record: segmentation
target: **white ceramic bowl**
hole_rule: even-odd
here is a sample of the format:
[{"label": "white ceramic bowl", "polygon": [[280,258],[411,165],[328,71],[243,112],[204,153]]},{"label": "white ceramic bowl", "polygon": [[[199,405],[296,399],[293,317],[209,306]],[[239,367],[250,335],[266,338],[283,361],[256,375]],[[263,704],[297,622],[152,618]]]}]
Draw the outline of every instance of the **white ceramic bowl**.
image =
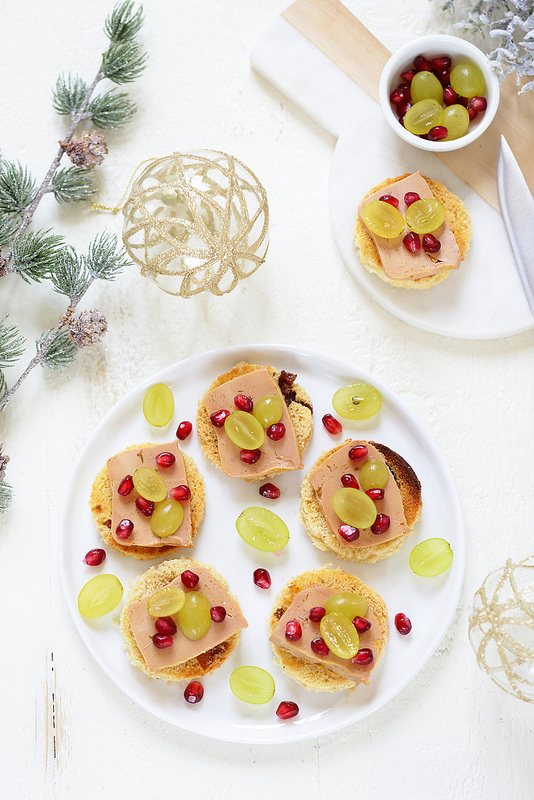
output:
[{"label": "white ceramic bowl", "polygon": [[[408,143],[418,148],[438,153],[459,149],[467,146],[477,139],[488,127],[494,118],[499,102],[499,82],[485,54],[474,45],[458,37],[438,34],[420,38],[406,44],[393,54],[384,67],[379,84],[379,99],[386,119],[398,136]],[[455,140],[431,141],[409,133],[399,121],[389,100],[392,90],[402,82],[400,75],[404,70],[412,66],[415,56],[422,54],[430,59],[442,55],[449,55],[454,65],[458,63],[474,63],[480,68],[485,78],[487,107],[484,113],[477,116],[471,123],[467,134]]]}]

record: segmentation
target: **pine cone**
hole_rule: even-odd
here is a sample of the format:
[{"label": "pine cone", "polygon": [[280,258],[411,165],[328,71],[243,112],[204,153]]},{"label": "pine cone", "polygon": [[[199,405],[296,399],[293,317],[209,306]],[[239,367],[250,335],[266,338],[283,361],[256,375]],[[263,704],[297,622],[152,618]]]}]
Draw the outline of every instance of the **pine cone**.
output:
[{"label": "pine cone", "polygon": [[71,321],[68,331],[68,335],[71,341],[78,347],[86,347],[94,345],[102,339],[107,330],[107,321],[105,316],[97,310],[87,310],[82,312],[79,316]]},{"label": "pine cone", "polygon": [[59,143],[63,148],[74,165],[91,169],[103,162],[104,157],[108,152],[107,145],[104,136],[94,131],[90,133],[83,131],[81,138],[73,137],[69,143],[61,141]]}]

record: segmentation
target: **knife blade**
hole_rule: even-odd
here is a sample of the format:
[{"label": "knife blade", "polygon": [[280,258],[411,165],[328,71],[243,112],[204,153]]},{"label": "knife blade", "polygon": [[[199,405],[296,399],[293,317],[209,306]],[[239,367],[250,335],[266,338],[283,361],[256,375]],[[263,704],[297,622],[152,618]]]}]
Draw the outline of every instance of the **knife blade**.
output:
[{"label": "knife blade", "polygon": [[521,170],[505,137],[501,134],[497,166],[497,184],[502,215],[513,252],[518,272],[530,310],[534,316],[534,200]]}]

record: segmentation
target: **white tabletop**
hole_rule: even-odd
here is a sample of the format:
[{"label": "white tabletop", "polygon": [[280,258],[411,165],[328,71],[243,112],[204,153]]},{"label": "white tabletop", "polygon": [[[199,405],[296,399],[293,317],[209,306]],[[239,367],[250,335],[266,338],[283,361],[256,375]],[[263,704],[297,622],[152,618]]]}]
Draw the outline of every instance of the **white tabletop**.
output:
[{"label": "white tabletop", "polygon": [[[151,56],[145,74],[127,89],[140,109],[128,128],[108,135],[109,154],[99,172],[101,203],[115,205],[133,168],[144,159],[186,149],[212,148],[229,152],[253,168],[268,192],[272,239],[265,265],[228,295],[181,300],[166,295],[130,268],[114,283],[93,285],[85,306],[105,312],[110,330],[99,347],[80,353],[75,365],[63,372],[35,370],[1,417],[1,439],[10,461],[7,480],[15,487],[15,501],[1,520],[0,549],[4,630],[1,684],[0,764],[4,797],[28,800],[159,797],[171,791],[209,798],[296,796],[424,799],[530,797],[533,789],[532,706],[505,694],[478,668],[466,634],[470,600],[489,571],[532,554],[534,414],[533,330],[503,339],[477,341],[449,338],[412,327],[379,307],[351,277],[334,244],[329,219],[328,184],[335,141],[250,68],[249,54],[257,39],[288,4],[282,0],[176,0],[145,4],[146,22],[140,38]],[[71,470],[95,427],[114,404],[144,378],[187,357],[218,348],[243,344],[292,345],[345,361],[389,387],[427,427],[456,479],[465,515],[466,573],[457,613],[439,649],[400,694],[366,718],[320,738],[285,744],[235,744],[186,732],[151,715],[118,689],[88,652],[69,615],[58,576],[58,522]],[[65,127],[51,107],[50,92],[59,72],[78,72],[91,80],[105,42],[101,26],[112,5],[102,0],[81,7],[59,0],[49,3],[21,0],[2,26],[2,157],[23,162],[40,179],[51,160]],[[451,29],[436,0],[355,0],[345,4],[391,51],[415,35]],[[28,359],[34,339],[63,313],[63,300],[46,286],[29,285],[12,275],[1,285],[0,316],[8,313],[28,337]],[[120,233],[122,217],[91,212],[84,207],[58,207],[47,198],[35,216],[38,227],[53,227],[81,250],[102,229]]]}]

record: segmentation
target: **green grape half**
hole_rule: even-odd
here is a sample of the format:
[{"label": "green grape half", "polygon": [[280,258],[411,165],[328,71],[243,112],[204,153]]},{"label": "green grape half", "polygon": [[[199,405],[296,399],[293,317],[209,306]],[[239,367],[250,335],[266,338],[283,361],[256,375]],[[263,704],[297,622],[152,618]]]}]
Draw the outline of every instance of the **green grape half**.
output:
[{"label": "green grape half", "polygon": [[441,202],[434,198],[424,198],[414,202],[407,208],[405,213],[406,223],[411,230],[418,234],[423,234],[435,232],[445,221],[446,212],[445,208]]},{"label": "green grape half", "polygon": [[343,487],[334,494],[332,500],[334,510],[337,516],[345,523],[359,529],[369,528],[375,521],[377,514],[377,510],[373,500],[366,495],[364,491],[350,487]]},{"label": "green grape half", "polygon": [[263,428],[267,428],[274,424],[278,423],[282,417],[284,408],[284,401],[277,395],[273,394],[269,394],[261,397],[255,404],[252,412],[255,418],[259,421]]},{"label": "green grape half", "polygon": [[422,135],[428,133],[432,127],[442,124],[443,113],[443,109],[440,103],[436,100],[431,98],[418,101],[409,108],[404,117],[404,127],[411,133],[417,135]]},{"label": "green grape half", "polygon": [[121,600],[123,595],[123,587],[119,580],[115,575],[102,573],[90,579],[82,588],[78,597],[78,607],[81,614],[88,618],[97,618],[103,616],[115,608]]},{"label": "green grape half", "polygon": [[184,509],[181,503],[171,498],[167,498],[156,505],[150,519],[150,526],[153,533],[160,538],[166,538],[176,532],[182,523],[184,516]]},{"label": "green grape half", "polygon": [[332,653],[342,659],[349,659],[357,654],[359,647],[359,636],[355,626],[349,618],[343,614],[336,612],[331,612],[324,615],[320,622],[320,634]]},{"label": "green grape half", "polygon": [[384,489],[387,484],[389,477],[389,470],[385,463],[377,459],[370,459],[362,465],[359,474],[359,479],[360,485],[364,492],[374,488]]},{"label": "green grape half", "polygon": [[264,552],[275,552],[284,548],[288,543],[290,536],[287,526],[281,518],[268,509],[261,507],[249,507],[243,511],[236,521],[236,527],[239,534],[244,541],[251,546]]},{"label": "green grape half", "polygon": [[231,441],[240,448],[253,450],[261,447],[265,440],[265,432],[263,426],[253,414],[242,410],[237,410],[229,415],[225,420],[224,425],[225,431]]},{"label": "green grape half", "polygon": [[145,499],[151,502],[161,502],[166,496],[167,491],[165,482],[156,470],[149,467],[140,467],[133,472],[132,478],[136,491]]},{"label": "green grape half", "polygon": [[194,591],[186,592],[184,603],[180,610],[176,613],[175,618],[184,636],[190,640],[196,641],[202,638],[209,630],[211,623],[211,616],[210,611],[211,605],[207,597],[201,591]]},{"label": "green grape half", "polygon": [[433,99],[442,105],[443,99],[443,87],[438,78],[431,72],[424,70],[415,74],[411,82],[410,87],[411,100],[412,104],[427,99]]},{"label": "green grape half", "polygon": [[460,63],[452,68],[450,74],[450,84],[452,88],[458,95],[468,98],[483,95],[486,88],[484,76],[480,69],[476,65],[467,63]]},{"label": "green grape half", "polygon": [[330,596],[324,603],[324,607],[327,613],[337,612],[345,616],[352,621],[356,616],[365,617],[368,610],[368,602],[366,598],[356,593],[348,592],[342,592]]},{"label": "green grape half", "polygon": [[183,607],[185,600],[185,593],[181,586],[172,584],[165,586],[158,590],[148,597],[147,604],[147,608],[150,615],[154,617],[159,617],[170,616],[178,612]]},{"label": "green grape half", "polygon": [[149,388],[145,395],[143,402],[143,413],[148,423],[153,426],[158,427],[162,427],[168,424],[172,418],[174,411],[174,398],[172,392],[168,386],[162,383],[158,383]]},{"label": "green grape half", "polygon": [[338,389],[333,396],[332,403],[334,410],[343,418],[356,420],[365,419],[370,417],[377,413],[381,406],[381,396],[377,389],[368,384],[362,383],[355,383]]},{"label": "green grape half", "polygon": [[372,200],[364,206],[362,213],[362,217],[367,227],[374,235],[389,239],[395,238],[401,234],[405,227],[404,219],[399,210],[389,203],[381,200]]},{"label": "green grape half", "polygon": [[272,676],[266,671],[259,667],[246,665],[237,668],[230,674],[230,686],[231,690],[236,697],[241,700],[248,703],[257,705],[264,704],[270,701],[274,695],[275,689],[275,682]]},{"label": "green grape half", "polygon": [[443,125],[447,128],[448,134],[446,140],[453,140],[461,137],[467,133],[470,121],[469,114],[465,106],[458,104],[453,104],[444,108],[443,121]]},{"label": "green grape half", "polygon": [[423,577],[434,577],[441,574],[450,567],[453,559],[453,552],[448,542],[442,538],[430,538],[420,543],[413,548],[409,557],[409,563],[412,570],[416,575]]}]

